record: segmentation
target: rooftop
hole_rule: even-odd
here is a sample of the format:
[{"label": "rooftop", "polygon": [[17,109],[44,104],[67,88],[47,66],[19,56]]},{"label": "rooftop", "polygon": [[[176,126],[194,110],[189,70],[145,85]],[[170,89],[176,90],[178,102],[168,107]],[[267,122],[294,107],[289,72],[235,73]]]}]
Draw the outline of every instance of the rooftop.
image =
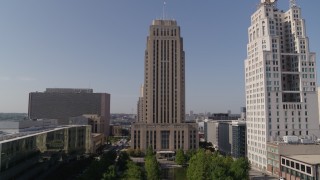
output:
[{"label": "rooftop", "polygon": [[153,20],[152,25],[158,25],[161,26],[159,25],[164,26],[177,26],[177,21],[175,20],[164,20],[156,19],[158,20]]},{"label": "rooftop", "polygon": [[21,139],[28,137],[30,137],[41,134],[55,131],[64,129],[74,127],[78,127],[87,126],[89,125],[66,125],[64,126],[60,126],[52,128],[43,129],[32,131],[23,132],[11,134],[1,134],[0,137],[0,144],[5,143],[16,140]]},{"label": "rooftop", "polygon": [[293,155],[291,156],[286,156],[292,159],[296,160],[310,164],[316,165],[314,164],[320,164],[320,155]]}]

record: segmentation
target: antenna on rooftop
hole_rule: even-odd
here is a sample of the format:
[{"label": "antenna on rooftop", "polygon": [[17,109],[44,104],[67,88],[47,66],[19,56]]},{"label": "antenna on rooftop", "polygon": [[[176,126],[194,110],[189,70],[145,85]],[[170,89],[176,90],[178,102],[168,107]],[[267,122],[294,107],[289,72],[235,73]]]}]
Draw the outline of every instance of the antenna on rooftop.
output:
[{"label": "antenna on rooftop", "polygon": [[165,16],[165,12],[166,0],[164,0],[163,3],[163,13],[162,17],[163,15],[162,19],[164,20],[166,17]]},{"label": "antenna on rooftop", "polygon": [[296,7],[297,5],[296,4],[296,0],[290,0],[290,7]]}]

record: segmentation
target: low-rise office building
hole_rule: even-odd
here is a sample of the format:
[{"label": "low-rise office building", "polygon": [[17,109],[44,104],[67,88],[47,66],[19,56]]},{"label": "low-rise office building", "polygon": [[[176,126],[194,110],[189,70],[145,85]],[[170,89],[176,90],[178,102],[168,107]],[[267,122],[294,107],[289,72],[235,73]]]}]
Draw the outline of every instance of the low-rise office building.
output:
[{"label": "low-rise office building", "polygon": [[281,156],[281,177],[283,177],[287,180],[318,180],[320,177],[320,155],[294,155],[290,156]]},{"label": "low-rise office building", "polygon": [[293,156],[304,155],[311,155],[320,156],[320,145],[315,143],[309,144],[305,144],[305,140],[303,138],[302,142],[301,140],[298,142],[291,143],[293,142],[287,143],[283,141],[279,142],[271,142],[267,143],[267,168],[266,170],[268,174],[280,177],[282,176],[281,169],[281,164],[280,157],[283,156],[289,157]]},{"label": "low-rise office building", "polygon": [[36,175],[42,173],[49,164],[54,164],[59,161],[67,161],[68,159],[78,155],[86,154],[91,152],[91,127],[87,125],[88,126],[66,126],[51,128],[47,128],[34,131],[29,131],[12,134],[0,135],[0,179],[14,179],[18,178],[27,179],[34,179]]}]

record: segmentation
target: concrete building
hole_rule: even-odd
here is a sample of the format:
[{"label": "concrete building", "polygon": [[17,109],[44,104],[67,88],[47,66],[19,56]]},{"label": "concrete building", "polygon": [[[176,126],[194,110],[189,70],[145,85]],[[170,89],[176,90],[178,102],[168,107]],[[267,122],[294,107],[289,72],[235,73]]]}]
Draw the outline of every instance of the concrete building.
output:
[{"label": "concrete building", "polygon": [[58,121],[55,119],[42,119],[40,120],[35,120],[37,121],[32,120],[14,121],[0,121],[0,132],[2,135],[5,134],[12,134],[17,133],[30,131],[34,131],[39,129],[43,129],[55,127],[58,125]]},{"label": "concrete building", "polygon": [[132,124],[131,137],[132,147],[135,149],[139,148],[144,151],[150,146],[159,153],[173,153],[179,149],[187,150],[190,149],[197,149],[199,145],[197,124],[193,123],[185,123],[185,54],[183,48],[183,41],[180,35],[180,28],[175,20],[154,20],[149,29],[149,35],[147,38],[147,47],[145,53],[145,69],[143,93],[143,110],[142,108],[143,120]]},{"label": "concrete building", "polygon": [[236,119],[241,118],[241,114],[231,114],[231,111],[227,112],[229,113],[213,113],[210,117],[209,115],[208,119],[215,120],[238,120]]},{"label": "concrete building", "polygon": [[140,89],[140,96],[138,100],[137,107],[137,122],[143,122],[144,118],[144,114],[143,112],[144,106],[143,102],[144,103],[143,95],[144,95],[143,91],[144,89],[143,84]]},{"label": "concrete building", "polygon": [[283,136],[289,135],[317,137],[319,133],[319,122],[316,81],[316,62],[315,53],[309,51],[309,40],[306,34],[306,28],[305,21],[302,17],[300,8],[292,1],[289,10],[285,12],[277,8],[277,1],[273,0],[262,0],[257,10],[251,17],[251,25],[248,29],[247,59],[245,61],[245,84],[246,98],[248,158],[253,168],[265,171],[267,167],[267,142],[271,142],[277,140],[281,140]]},{"label": "concrete building", "polygon": [[312,142],[304,143],[307,141],[299,139],[301,140],[299,140],[295,142],[286,143],[282,141],[280,142],[268,142],[267,145],[267,168],[266,172],[269,174],[280,177],[282,176],[281,169],[281,156],[285,156],[304,155],[316,155],[320,156],[320,146],[318,143]]},{"label": "concrete building", "polygon": [[90,125],[92,133],[99,133],[104,134],[105,129],[104,124],[105,124],[103,120],[100,115],[94,114],[84,114],[84,115],[76,117],[73,117],[69,118],[69,125]]},{"label": "concrete building", "polygon": [[28,115],[30,119],[58,119],[59,124],[68,124],[70,117],[74,117],[81,116],[84,114],[97,114],[101,120],[100,124],[106,137],[109,133],[110,113],[110,94],[104,93],[93,93],[93,89],[78,89],[56,88],[47,88],[45,92],[30,92],[29,97]]},{"label": "concrete building", "polygon": [[205,137],[207,142],[211,142],[213,146],[216,150],[218,150],[223,154],[230,155],[236,158],[243,157],[247,156],[246,155],[246,125],[245,121],[237,120],[232,121],[228,120],[213,120],[205,122],[206,126],[206,133]]},{"label": "concrete building", "polygon": [[130,127],[127,125],[110,125],[110,128],[111,136],[116,136],[120,137],[125,136],[129,136],[130,132]]},{"label": "concrete building", "polygon": [[49,168],[57,166],[60,162],[67,161],[81,155],[88,153],[91,153],[92,148],[91,143],[91,126],[78,126],[65,126],[43,129],[34,131],[34,130],[12,134],[0,135],[0,180],[13,179],[42,179],[41,176],[51,169]]},{"label": "concrete building", "polygon": [[294,155],[290,156],[281,156],[281,177],[285,178],[287,180],[319,180],[320,178],[320,155]]}]

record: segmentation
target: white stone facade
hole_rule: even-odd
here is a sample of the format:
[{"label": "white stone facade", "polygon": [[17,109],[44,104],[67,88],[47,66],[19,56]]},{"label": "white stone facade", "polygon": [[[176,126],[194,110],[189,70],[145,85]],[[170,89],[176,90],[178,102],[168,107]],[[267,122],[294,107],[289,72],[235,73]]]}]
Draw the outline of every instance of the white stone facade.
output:
[{"label": "white stone facade", "polygon": [[284,135],[294,135],[303,137],[316,138],[319,132],[318,107],[316,82],[316,60],[315,53],[309,52],[309,40],[306,34],[305,21],[301,15],[301,9],[297,6],[293,4],[287,12],[277,9],[276,2],[263,1],[260,5],[258,9],[251,17],[251,25],[248,29],[249,42],[247,46],[247,58],[245,61],[245,80],[247,119],[247,143],[248,157],[254,168],[265,170],[267,165],[267,160],[266,143],[276,140],[281,140]]}]

